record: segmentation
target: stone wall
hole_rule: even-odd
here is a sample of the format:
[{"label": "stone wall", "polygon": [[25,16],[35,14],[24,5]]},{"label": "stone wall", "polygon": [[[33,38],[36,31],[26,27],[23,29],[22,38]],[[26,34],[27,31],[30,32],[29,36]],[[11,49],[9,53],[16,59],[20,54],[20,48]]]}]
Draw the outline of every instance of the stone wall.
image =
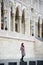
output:
[{"label": "stone wall", "polygon": [[36,58],[43,58],[43,42],[42,42],[39,40],[35,39],[35,46],[34,44],[35,48],[35,52]]},{"label": "stone wall", "polygon": [[[23,42],[25,46],[25,52],[26,52],[26,56],[24,58],[34,58],[35,57],[35,54],[34,54],[34,38],[31,37],[26,37],[26,35],[24,36],[20,34],[13,34],[13,33],[11,33],[10,34],[5,32],[3,33],[3,36],[1,32],[1,35],[0,35],[0,59],[15,59],[16,58],[17,59],[17,58],[21,58],[20,44],[21,45],[21,43]],[[19,37],[17,35],[19,35]],[[15,35],[15,38],[14,35]],[[17,36],[17,37],[16,36]],[[20,37],[21,36],[21,37]],[[23,36],[23,37],[22,37]]]}]

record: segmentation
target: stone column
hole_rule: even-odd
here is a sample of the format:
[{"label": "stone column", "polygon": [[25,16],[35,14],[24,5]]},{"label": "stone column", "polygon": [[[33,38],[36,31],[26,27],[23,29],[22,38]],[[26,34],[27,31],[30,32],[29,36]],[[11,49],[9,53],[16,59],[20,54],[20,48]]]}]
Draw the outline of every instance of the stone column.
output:
[{"label": "stone column", "polygon": [[29,1],[31,2],[31,5],[33,5],[33,0]]},{"label": "stone column", "polygon": [[1,29],[1,2],[0,4],[0,31]]},{"label": "stone column", "polygon": [[35,22],[36,22],[34,17],[34,37],[35,35]]},{"label": "stone column", "polygon": [[15,9],[13,5],[13,13],[12,11],[13,17],[13,30],[15,33]]},{"label": "stone column", "polygon": [[22,33],[22,22],[21,24],[22,18],[22,7],[20,8],[19,6],[19,17],[20,27],[19,25],[20,29],[20,33]]},{"label": "stone column", "polygon": [[38,21],[39,20],[35,19],[35,36],[38,37]]},{"label": "stone column", "polygon": [[15,32],[15,10],[13,5],[12,10],[12,22],[11,19],[11,8],[9,7],[8,15],[9,19],[8,17],[9,24],[8,28],[9,26],[9,31],[11,31]]},{"label": "stone column", "polygon": [[22,33],[22,29],[21,22],[22,18],[21,20],[22,17],[20,15],[20,33]]},{"label": "stone column", "polygon": [[5,4],[4,2],[3,14],[4,18],[3,16],[3,20],[4,30],[6,29],[7,31],[7,9]]},{"label": "stone column", "polygon": [[40,38],[42,38],[42,18],[40,21]]},{"label": "stone column", "polygon": [[7,10],[5,8],[4,13],[4,29],[8,30],[7,29]]},{"label": "stone column", "polygon": [[42,38],[42,24],[40,24],[40,38]]},{"label": "stone column", "polygon": [[8,8],[8,31],[10,31],[10,23],[11,19],[10,12],[11,10],[9,6]]},{"label": "stone column", "polygon": [[25,18],[25,34],[28,36],[30,36],[30,17],[29,16]]}]

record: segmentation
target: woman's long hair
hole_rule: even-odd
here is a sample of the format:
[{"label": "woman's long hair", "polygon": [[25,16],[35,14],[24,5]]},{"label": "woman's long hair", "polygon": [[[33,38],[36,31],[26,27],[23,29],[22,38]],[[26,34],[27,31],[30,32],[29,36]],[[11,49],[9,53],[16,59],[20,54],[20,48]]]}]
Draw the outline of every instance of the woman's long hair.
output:
[{"label": "woman's long hair", "polygon": [[21,46],[24,47],[24,43],[22,43]]}]

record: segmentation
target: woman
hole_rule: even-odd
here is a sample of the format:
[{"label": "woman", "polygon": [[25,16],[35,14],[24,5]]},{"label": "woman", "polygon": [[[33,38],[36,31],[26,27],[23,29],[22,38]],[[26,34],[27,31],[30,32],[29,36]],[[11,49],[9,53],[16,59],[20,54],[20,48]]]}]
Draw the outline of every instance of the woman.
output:
[{"label": "woman", "polygon": [[25,55],[25,50],[24,43],[21,43],[21,48],[20,48],[22,56],[21,59],[23,62],[23,58]]}]

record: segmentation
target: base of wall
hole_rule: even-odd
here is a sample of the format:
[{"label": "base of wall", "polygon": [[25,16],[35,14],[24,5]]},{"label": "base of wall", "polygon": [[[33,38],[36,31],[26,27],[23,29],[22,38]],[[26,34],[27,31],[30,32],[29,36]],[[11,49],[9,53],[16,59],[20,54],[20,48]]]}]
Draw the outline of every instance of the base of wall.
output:
[{"label": "base of wall", "polygon": [[21,61],[17,59],[1,59],[0,61],[0,65],[43,65],[43,59],[29,59],[22,61]]}]

